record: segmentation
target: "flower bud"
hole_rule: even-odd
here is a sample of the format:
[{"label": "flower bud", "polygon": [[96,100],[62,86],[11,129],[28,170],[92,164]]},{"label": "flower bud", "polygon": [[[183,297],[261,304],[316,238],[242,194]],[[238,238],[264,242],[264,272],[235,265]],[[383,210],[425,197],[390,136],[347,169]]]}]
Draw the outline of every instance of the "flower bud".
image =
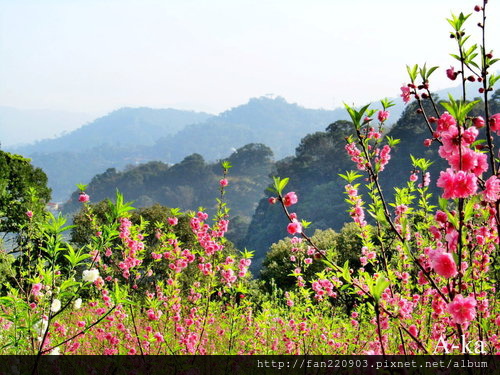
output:
[{"label": "flower bud", "polygon": [[476,128],[480,129],[480,128],[484,127],[485,123],[485,120],[480,116],[473,118],[473,124]]}]

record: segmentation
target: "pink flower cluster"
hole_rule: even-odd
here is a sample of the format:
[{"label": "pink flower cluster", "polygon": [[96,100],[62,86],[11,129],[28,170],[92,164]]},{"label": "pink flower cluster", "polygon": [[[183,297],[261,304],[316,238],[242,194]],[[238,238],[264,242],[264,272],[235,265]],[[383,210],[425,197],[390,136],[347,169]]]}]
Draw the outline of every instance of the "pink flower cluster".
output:
[{"label": "pink flower cluster", "polygon": [[476,193],[477,189],[477,177],[473,174],[462,171],[454,172],[450,167],[445,171],[441,171],[440,176],[437,182],[437,186],[444,189],[443,198],[447,199],[462,198],[466,198]]},{"label": "pink flower cluster", "polygon": [[[130,277],[130,269],[140,266],[142,263],[141,259],[137,258],[138,252],[144,250],[144,243],[139,240],[133,239],[130,230],[132,224],[128,218],[120,218],[119,236],[127,246],[127,250],[123,251],[123,255],[124,261],[119,262],[118,266],[122,271],[122,276],[127,279]],[[139,234],[138,237],[142,237]]]},{"label": "pink flower cluster", "polygon": [[366,170],[364,158],[361,155],[361,150],[359,150],[354,142],[353,142],[351,143],[346,144],[345,149],[348,154],[351,158],[352,161],[357,164],[357,168],[360,170]]},{"label": "pink flower cluster", "polygon": [[357,224],[361,227],[367,226],[367,222],[365,220],[365,215],[364,210],[362,206],[363,204],[362,200],[360,196],[358,196],[358,191],[355,187],[348,183],[345,188],[348,198],[350,202],[353,207],[350,210],[350,215]]},{"label": "pink flower cluster", "polygon": [[391,150],[390,146],[386,145],[384,145],[379,154],[377,158],[375,158],[375,162],[379,164],[379,171],[383,171],[391,158],[390,154]]},{"label": "pink flower cluster", "polygon": [[193,232],[197,237],[199,244],[204,248],[206,255],[210,256],[217,252],[222,250],[224,246],[216,241],[215,238],[223,236],[228,224],[227,222],[220,223],[219,221],[218,230],[211,230],[210,226],[202,221],[208,219],[208,214],[202,212],[198,212],[197,217],[191,218],[190,225]]},{"label": "pink flower cluster", "polygon": [[445,112],[441,116],[437,121],[436,137],[441,137],[442,145],[439,149],[439,155],[443,158],[447,160],[451,168],[441,172],[436,186],[444,188],[443,198],[466,198],[476,193],[477,189],[477,178],[488,169],[487,154],[477,152],[470,148],[471,144],[476,140],[478,133],[477,128],[473,126],[462,131],[461,136],[456,125],[456,121],[449,113]]},{"label": "pink flower cluster", "polygon": [[322,300],[325,295],[331,297],[335,297],[338,295],[337,294],[334,290],[334,284],[330,281],[326,279],[321,279],[312,283],[311,288],[316,292],[315,297],[317,299]]}]

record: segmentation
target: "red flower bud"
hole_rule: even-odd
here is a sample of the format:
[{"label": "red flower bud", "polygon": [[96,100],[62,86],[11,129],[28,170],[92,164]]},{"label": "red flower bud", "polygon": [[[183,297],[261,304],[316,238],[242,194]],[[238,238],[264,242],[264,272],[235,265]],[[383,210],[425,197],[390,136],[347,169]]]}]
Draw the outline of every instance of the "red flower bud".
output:
[{"label": "red flower bud", "polygon": [[485,123],[485,120],[480,116],[473,118],[473,124],[476,128],[480,129],[480,128],[484,127]]}]

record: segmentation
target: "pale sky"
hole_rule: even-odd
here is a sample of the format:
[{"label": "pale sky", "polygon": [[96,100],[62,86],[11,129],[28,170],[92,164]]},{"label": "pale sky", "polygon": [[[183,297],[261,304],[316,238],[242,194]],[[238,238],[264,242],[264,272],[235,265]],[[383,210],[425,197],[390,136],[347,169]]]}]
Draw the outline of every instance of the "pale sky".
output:
[{"label": "pale sky", "polygon": [[[454,41],[449,38],[450,27],[445,19],[452,11],[474,13],[467,29],[476,32],[480,14],[472,11],[476,2],[467,0],[251,0],[0,0],[0,105],[13,107],[103,113],[125,106],[200,110],[217,113],[246,102],[252,97],[275,94],[306,107],[331,109],[345,102],[359,104],[382,98],[399,95],[399,88],[407,79],[405,65],[417,63],[441,66],[433,82],[436,89],[456,85],[445,78],[444,70],[454,61],[447,55],[454,51]],[[498,52],[500,33],[500,1],[489,1],[489,46]]]}]

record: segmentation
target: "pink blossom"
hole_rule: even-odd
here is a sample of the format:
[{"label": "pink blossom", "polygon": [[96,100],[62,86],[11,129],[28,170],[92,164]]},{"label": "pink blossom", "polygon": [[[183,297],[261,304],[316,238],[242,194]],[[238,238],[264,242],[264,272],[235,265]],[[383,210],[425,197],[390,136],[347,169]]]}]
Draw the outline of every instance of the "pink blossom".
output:
[{"label": "pink blossom", "polygon": [[404,102],[404,103],[408,103],[410,100],[411,99],[410,88],[406,86],[402,86],[401,89],[401,96]]},{"label": "pink blossom", "polygon": [[224,178],[220,180],[219,183],[221,187],[224,187],[228,185],[228,180],[225,178]]},{"label": "pink blossom", "polygon": [[455,171],[461,170],[467,172],[471,172],[478,176],[485,172],[488,167],[486,154],[478,153],[468,148],[463,148],[461,155],[461,160],[459,152],[454,153],[447,158],[450,165]]},{"label": "pink blossom", "polygon": [[432,141],[432,139],[425,139],[423,143],[424,143],[424,146],[429,147],[431,145]]},{"label": "pink blossom", "polygon": [[178,218],[176,217],[169,217],[168,220],[169,225],[174,226],[178,224]]},{"label": "pink blossom", "polygon": [[408,329],[408,330],[412,336],[417,337],[418,333],[417,329],[415,325],[411,325]]},{"label": "pink blossom", "polygon": [[33,216],[33,212],[29,210],[27,212],[26,210],[26,215],[30,220]]},{"label": "pink blossom", "polygon": [[295,192],[288,192],[283,198],[283,204],[287,207],[297,203],[298,202],[298,198]]},{"label": "pink blossom", "polygon": [[414,182],[418,180],[418,176],[414,173],[413,172],[410,176],[410,181]]},{"label": "pink blossom", "polygon": [[447,199],[462,198],[466,198],[476,193],[477,187],[477,179],[475,175],[470,173],[467,173],[463,171],[458,171],[456,174],[451,168],[447,168],[446,172],[442,171],[440,172],[440,176],[437,182],[437,186],[444,189],[443,198]]},{"label": "pink blossom", "polygon": [[154,338],[155,338],[157,342],[163,342],[165,341],[163,335],[161,333],[157,332],[154,334]]},{"label": "pink blossom", "polygon": [[462,133],[462,145],[471,145],[476,139],[479,133],[479,132],[476,127],[471,127],[467,129]]},{"label": "pink blossom", "polygon": [[270,197],[269,199],[268,197],[268,202],[271,204],[275,204],[277,202],[277,198],[275,197]]},{"label": "pink blossom", "polygon": [[441,249],[433,250],[429,255],[431,259],[431,263],[432,267],[437,274],[444,277],[448,278],[453,277],[457,275],[457,267],[455,262],[451,254],[445,252]]},{"label": "pink blossom", "polygon": [[489,124],[491,128],[491,130],[496,132],[498,136],[499,134],[500,136],[500,113],[498,113],[496,114],[491,116],[489,120]]},{"label": "pink blossom", "polygon": [[436,131],[441,132],[448,131],[451,126],[456,125],[456,121],[448,112],[444,112],[440,117],[438,120],[438,125]]},{"label": "pink blossom", "polygon": [[35,283],[37,284],[33,284],[31,292],[34,296],[37,296],[40,292],[43,286],[41,283]]},{"label": "pink blossom", "polygon": [[78,199],[79,201],[80,202],[85,203],[89,201],[90,199],[89,195],[85,194],[87,193],[81,192]]},{"label": "pink blossom", "polygon": [[445,223],[448,221],[448,217],[446,213],[442,211],[438,210],[435,215],[435,217],[436,221],[437,221],[444,224]]},{"label": "pink blossom", "polygon": [[388,119],[389,115],[389,112],[387,111],[379,111],[378,114],[378,119],[380,122],[384,122]]},{"label": "pink blossom", "polygon": [[467,323],[471,321],[475,318],[476,314],[475,308],[477,304],[475,298],[470,296],[465,298],[459,294],[454,297],[453,301],[449,303],[447,308],[447,312],[451,314],[453,319],[454,323],[459,324]]},{"label": "pink blossom", "polygon": [[291,235],[298,233],[302,233],[302,227],[300,223],[296,220],[293,220],[292,222],[288,224],[287,229],[288,233],[293,234]]},{"label": "pink blossom", "polygon": [[495,176],[491,176],[486,182],[485,185],[485,189],[483,193],[484,197],[484,199],[488,202],[493,203],[500,199],[500,179]]}]

